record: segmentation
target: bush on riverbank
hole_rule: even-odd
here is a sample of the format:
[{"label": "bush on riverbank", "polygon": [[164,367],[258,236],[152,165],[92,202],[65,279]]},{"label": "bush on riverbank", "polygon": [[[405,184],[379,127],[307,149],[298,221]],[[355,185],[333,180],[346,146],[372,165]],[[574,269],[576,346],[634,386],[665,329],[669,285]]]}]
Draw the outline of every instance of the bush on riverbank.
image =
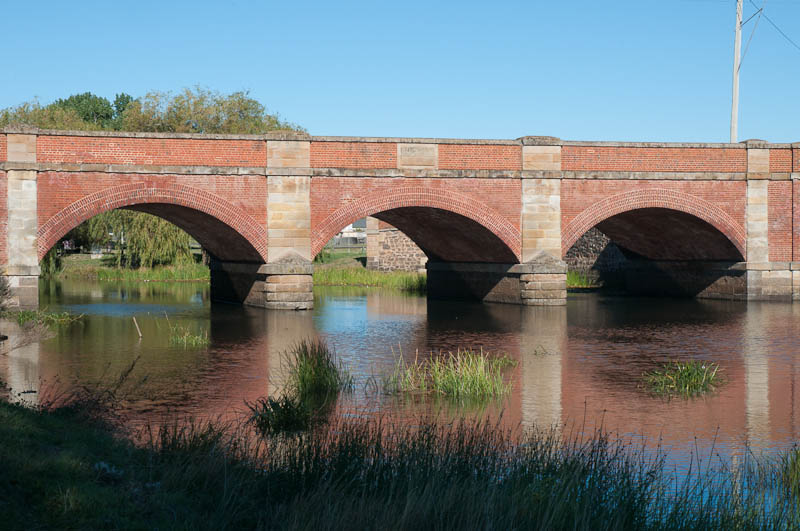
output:
[{"label": "bush on riverbank", "polygon": [[638,446],[603,435],[568,441],[553,432],[510,433],[488,424],[469,422],[441,424],[420,419],[411,427],[374,420],[335,420],[330,426],[289,437],[252,438],[244,425],[186,422],[144,429],[138,436],[139,446],[114,436],[105,426],[81,420],[75,409],[33,410],[0,401],[0,512],[6,529],[59,528],[148,528],[413,529],[518,528],[564,529],[788,529],[800,524],[797,505],[785,488],[780,467],[747,463],[735,470],[693,472],[686,480],[671,481],[664,458],[648,456]]}]

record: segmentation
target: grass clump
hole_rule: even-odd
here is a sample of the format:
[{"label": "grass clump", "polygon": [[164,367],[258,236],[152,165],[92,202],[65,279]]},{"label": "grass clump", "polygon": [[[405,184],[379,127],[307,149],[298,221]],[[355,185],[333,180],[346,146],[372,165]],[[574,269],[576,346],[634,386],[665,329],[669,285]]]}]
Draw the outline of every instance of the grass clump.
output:
[{"label": "grass clump", "polygon": [[169,338],[170,344],[181,346],[184,348],[197,348],[207,346],[211,343],[207,332],[199,333],[200,334],[194,333],[187,327],[179,325],[170,325],[170,334]]},{"label": "grass clump", "polygon": [[20,310],[4,312],[3,316],[14,320],[21,326],[34,324],[51,326],[64,325],[79,321],[83,318],[83,314],[72,314],[68,312],[51,312],[44,309],[38,310]]},{"label": "grass clump", "polygon": [[247,403],[250,413],[249,421],[261,435],[273,435],[288,432],[298,432],[308,429],[312,424],[314,416],[309,403],[291,395],[284,394],[277,398],[269,397],[259,399],[254,403]]},{"label": "grass clump", "polygon": [[689,398],[713,392],[722,384],[724,380],[718,363],[694,360],[684,362],[680,361],[674,361],[664,364],[660,369],[648,372],[643,375],[643,386],[653,394],[670,397],[675,396]]},{"label": "grass clump", "polygon": [[595,278],[594,278],[585,271],[568,270],[566,277],[566,282],[567,288],[593,288],[598,287],[598,284]]},{"label": "grass clump", "polygon": [[423,361],[416,358],[413,363],[407,363],[401,358],[397,361],[393,373],[384,381],[384,389],[391,394],[436,394],[457,399],[490,399],[503,397],[511,390],[511,384],[504,381],[504,369],[517,363],[506,355],[496,357],[482,351],[459,350],[455,353],[440,354]]},{"label": "grass clump", "polygon": [[323,340],[303,340],[299,342],[284,355],[284,361],[287,372],[286,390],[289,395],[300,398],[334,396],[341,391],[349,391],[353,389],[354,383],[353,377],[338,359],[333,350]]},{"label": "grass clump", "polygon": [[403,271],[385,272],[370,270],[360,267],[337,268],[331,267],[315,269],[313,279],[315,285],[377,287],[395,289],[409,293],[424,294],[427,290],[427,276],[423,273],[407,272]]}]

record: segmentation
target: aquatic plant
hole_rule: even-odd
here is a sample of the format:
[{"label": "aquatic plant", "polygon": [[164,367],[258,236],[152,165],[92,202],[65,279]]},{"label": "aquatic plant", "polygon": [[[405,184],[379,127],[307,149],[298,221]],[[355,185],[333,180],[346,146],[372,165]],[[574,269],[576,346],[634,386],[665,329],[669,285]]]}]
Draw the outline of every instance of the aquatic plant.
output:
[{"label": "aquatic plant", "polygon": [[288,351],[283,354],[283,365],[287,374],[286,389],[286,394],[296,397],[301,400],[323,397],[333,397],[341,391],[353,390],[354,380],[352,376],[337,357],[334,351],[322,340],[316,340],[302,340],[296,344]]},{"label": "aquatic plant", "polygon": [[272,435],[285,432],[296,432],[308,429],[311,425],[313,419],[312,410],[308,402],[287,394],[284,394],[277,398],[269,397],[259,399],[254,403],[245,403],[251,412],[248,421],[262,435]]},{"label": "aquatic plant", "polygon": [[50,312],[43,308],[38,310],[20,310],[4,312],[3,316],[9,318],[13,319],[21,326],[31,323],[35,324],[52,326],[68,324],[74,322],[79,321],[83,318],[83,314],[72,314],[68,312]]},{"label": "aquatic plant", "polygon": [[510,391],[512,384],[504,382],[503,369],[517,363],[506,355],[496,356],[481,350],[477,352],[470,350],[459,350],[455,353],[449,352],[445,354],[440,353],[424,360],[420,360],[418,355],[412,363],[407,363],[401,356],[397,361],[394,370],[384,381],[384,390],[390,394],[407,393],[433,393],[457,399],[486,399],[502,397]]},{"label": "aquatic plant", "polygon": [[424,294],[427,290],[427,276],[423,273],[408,272],[402,271],[385,272],[370,270],[359,267],[351,267],[341,268],[330,267],[315,269],[313,275],[314,285],[378,287],[396,289],[406,292],[418,294]]},{"label": "aquatic plant", "polygon": [[185,348],[196,348],[206,346],[210,344],[210,340],[207,332],[197,334],[192,332],[189,328],[179,325],[174,325],[170,324],[170,334],[169,338],[170,344],[183,346]]},{"label": "aquatic plant", "polygon": [[715,391],[723,382],[719,363],[695,360],[688,361],[673,361],[665,364],[659,369],[644,373],[642,377],[644,387],[653,394],[665,396],[678,396],[689,398]]}]

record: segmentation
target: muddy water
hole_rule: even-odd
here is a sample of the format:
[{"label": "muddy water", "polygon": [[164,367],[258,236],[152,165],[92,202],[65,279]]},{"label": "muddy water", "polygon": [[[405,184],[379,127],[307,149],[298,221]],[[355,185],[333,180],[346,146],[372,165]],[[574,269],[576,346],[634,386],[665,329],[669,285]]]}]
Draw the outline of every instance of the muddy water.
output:
[{"label": "muddy water", "polygon": [[[300,338],[324,336],[357,378],[356,391],[340,406],[354,414],[382,413],[404,419],[441,407],[440,415],[500,415],[507,425],[561,426],[575,431],[600,427],[686,454],[696,448],[728,455],[741,453],[743,448],[772,450],[792,446],[800,432],[800,304],[614,298],[591,294],[571,294],[565,309],[440,302],[383,291],[316,289],[314,312],[276,312],[210,303],[207,285],[190,283],[99,283],[66,281],[41,284],[41,302],[47,309],[85,314],[83,321],[63,328],[51,339],[8,347],[0,358],[0,377],[29,400],[81,383],[110,381],[137,359],[130,382],[141,382],[130,391],[127,413],[132,423],[156,421],[175,414],[208,417],[232,417],[245,411],[244,403],[278,390],[282,380],[281,353]],[[376,391],[382,375],[389,372],[400,355],[407,359],[462,347],[506,352],[519,362],[510,374],[514,389],[505,401],[478,409],[395,400]],[[668,401],[650,396],[639,387],[641,374],[667,360],[692,358],[719,362],[727,382],[716,394],[702,399]],[[169,343],[171,326],[209,336],[210,346],[191,349]],[[141,340],[133,323],[134,316],[142,332]],[[13,328],[6,322],[4,333]]]}]

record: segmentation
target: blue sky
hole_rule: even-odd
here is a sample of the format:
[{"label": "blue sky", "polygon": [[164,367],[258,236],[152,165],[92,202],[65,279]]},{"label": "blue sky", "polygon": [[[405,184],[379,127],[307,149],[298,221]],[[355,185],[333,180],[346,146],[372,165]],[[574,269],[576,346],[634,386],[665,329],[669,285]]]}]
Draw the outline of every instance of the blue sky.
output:
[{"label": "blue sky", "polygon": [[[36,98],[43,103],[86,90],[110,98],[123,91],[138,97],[150,90],[173,91],[195,84],[224,92],[247,90],[271,110],[319,135],[514,138],[525,135],[550,135],[573,140],[728,141],[735,0],[648,0],[608,2],[415,2],[248,2],[244,1],[6,2],[1,4],[5,50],[0,87],[0,108]],[[760,138],[776,142],[800,141],[800,53],[762,18],[741,68],[740,139]],[[794,41],[800,44],[800,0],[768,0],[764,12]],[[756,19],[743,28],[743,50]],[[756,9],[745,0],[745,18]]]}]

